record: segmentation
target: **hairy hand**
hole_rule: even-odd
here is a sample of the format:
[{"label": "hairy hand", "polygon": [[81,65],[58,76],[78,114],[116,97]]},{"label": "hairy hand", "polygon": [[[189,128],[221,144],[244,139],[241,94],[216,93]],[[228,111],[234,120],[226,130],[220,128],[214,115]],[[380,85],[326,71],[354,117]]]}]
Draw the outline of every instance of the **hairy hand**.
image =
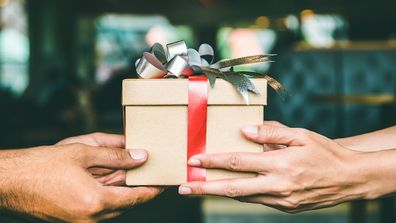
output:
[{"label": "hairy hand", "polygon": [[[71,137],[64,139],[57,143],[57,145],[64,145],[76,143],[79,143],[91,146],[100,147],[105,147],[119,149],[124,149],[125,146],[124,141],[124,136],[122,135],[101,133],[92,133],[90,134]],[[88,169],[91,174],[97,179],[97,181],[105,185],[121,186],[125,186],[126,176],[126,171],[122,169],[117,169],[94,167]],[[135,156],[139,156],[139,153],[145,152],[140,150],[133,150]]]},{"label": "hairy hand", "polygon": [[125,210],[133,206],[150,200],[160,192],[159,188],[143,187],[134,187],[134,188],[104,185],[96,180],[88,170],[95,168],[116,169],[130,169],[141,165],[147,160],[147,155],[143,150],[133,153],[128,150],[94,146],[78,143],[67,144],[59,143],[64,145],[47,146],[18,150],[6,150],[0,152],[0,208],[38,218],[44,220],[56,222],[95,222],[117,216]]}]

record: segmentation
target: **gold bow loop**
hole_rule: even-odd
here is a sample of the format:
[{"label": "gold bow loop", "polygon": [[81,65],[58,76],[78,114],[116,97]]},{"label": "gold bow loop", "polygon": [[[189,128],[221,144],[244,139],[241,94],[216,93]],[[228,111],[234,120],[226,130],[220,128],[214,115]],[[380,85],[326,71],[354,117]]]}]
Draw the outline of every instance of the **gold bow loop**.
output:
[{"label": "gold bow loop", "polygon": [[206,75],[212,88],[214,87],[216,78],[220,78],[232,84],[248,104],[248,91],[259,95],[260,92],[249,78],[253,77],[258,78],[263,78],[267,79],[269,85],[280,95],[284,97],[288,94],[286,89],[277,81],[269,76],[255,72],[245,71],[233,71],[235,66],[266,62],[274,62],[269,59],[275,54],[266,54],[249,56],[238,58],[221,60],[213,64],[214,58],[214,49],[208,44],[201,44],[198,50],[187,48],[185,41],[178,41],[176,42],[167,44],[165,49],[161,44],[157,43],[153,45],[149,52],[145,52],[142,58],[138,59],[135,64],[138,75],[142,78],[148,79],[155,78],[174,77],[178,78],[193,75]]}]

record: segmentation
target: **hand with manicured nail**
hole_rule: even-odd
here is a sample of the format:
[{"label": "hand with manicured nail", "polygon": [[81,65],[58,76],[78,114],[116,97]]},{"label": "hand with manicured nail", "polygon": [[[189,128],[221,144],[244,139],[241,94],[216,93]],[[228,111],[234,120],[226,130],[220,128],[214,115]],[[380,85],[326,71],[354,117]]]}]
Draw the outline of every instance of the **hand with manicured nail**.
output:
[{"label": "hand with manicured nail", "polygon": [[230,197],[244,202],[264,204],[286,212],[292,213],[331,206],[347,201],[358,199],[372,199],[394,193],[396,192],[396,150],[383,151],[372,153],[366,153],[350,150],[323,136],[304,129],[289,128],[277,123],[267,123],[262,126],[251,126],[243,129],[243,133],[246,138],[256,143],[281,146],[275,149],[260,153],[203,154],[192,157],[188,162],[189,165],[205,168],[225,169],[233,171],[252,172],[258,173],[256,177],[239,179],[223,180],[204,182],[190,182],[179,186],[179,193],[183,195],[213,195]]},{"label": "hand with manicured nail", "polygon": [[[119,136],[100,134],[95,134],[80,137],[70,138],[61,142],[54,146],[45,146],[26,149],[0,151],[0,210],[14,212],[41,220],[53,222],[96,222],[117,216],[129,208],[152,199],[162,190],[154,187],[131,187],[113,186],[109,184],[125,185],[125,175],[119,174],[114,178],[116,171],[109,174],[108,170],[124,170],[139,167],[149,158],[144,150],[127,150],[113,147],[119,147],[123,145]],[[94,174],[103,175],[95,179]]]}]

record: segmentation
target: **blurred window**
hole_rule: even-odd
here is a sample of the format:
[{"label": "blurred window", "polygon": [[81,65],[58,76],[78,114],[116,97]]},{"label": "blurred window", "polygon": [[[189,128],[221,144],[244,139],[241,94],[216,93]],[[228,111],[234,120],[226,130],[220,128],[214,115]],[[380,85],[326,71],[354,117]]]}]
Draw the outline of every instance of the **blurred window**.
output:
[{"label": "blurred window", "polygon": [[[269,18],[263,17],[261,19],[259,17],[256,22],[256,25],[252,27],[242,28],[237,28],[223,27],[219,29],[217,36],[217,44],[221,59],[225,59],[234,58],[252,55],[262,54],[266,54],[271,53],[277,38],[275,31],[271,29],[267,28],[261,28],[255,26],[268,26],[269,21],[266,20]],[[264,72],[269,69],[270,63],[262,63],[258,64],[250,65],[240,67],[238,68],[246,70],[246,69],[259,71]]]},{"label": "blurred window", "polygon": [[116,71],[135,64],[136,59],[141,56],[143,52],[148,50],[150,46],[157,42],[164,44],[179,40],[185,40],[189,46],[193,41],[192,29],[187,26],[175,26],[170,23],[167,18],[157,15],[147,16],[123,15],[110,14],[99,17],[96,21],[96,51],[97,59],[96,82],[101,83],[106,82]]},{"label": "blurred window", "polygon": [[336,40],[343,40],[347,39],[347,24],[345,20],[341,16],[337,15],[332,15],[316,14],[311,10],[308,9],[301,12],[301,30],[304,40],[310,45],[314,47],[323,48],[328,48],[334,45]]},{"label": "blurred window", "polygon": [[0,88],[11,92],[16,95],[20,95],[24,92],[28,85],[29,79],[28,73],[29,51],[29,41],[27,31],[27,13],[25,9],[25,0],[0,0]]}]

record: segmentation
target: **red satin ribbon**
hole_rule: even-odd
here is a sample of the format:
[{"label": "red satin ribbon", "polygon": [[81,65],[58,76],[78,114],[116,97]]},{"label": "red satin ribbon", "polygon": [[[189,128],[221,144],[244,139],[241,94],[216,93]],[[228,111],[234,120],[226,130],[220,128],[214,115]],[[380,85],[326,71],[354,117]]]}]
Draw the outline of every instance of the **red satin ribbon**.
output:
[{"label": "red satin ribbon", "polygon": [[[207,96],[208,86],[207,77],[203,76],[189,76],[188,103],[188,136],[187,161],[191,157],[198,154],[205,153],[206,149],[206,140],[207,118]],[[196,181],[206,181],[206,169],[202,168],[187,166],[187,182]]]}]

